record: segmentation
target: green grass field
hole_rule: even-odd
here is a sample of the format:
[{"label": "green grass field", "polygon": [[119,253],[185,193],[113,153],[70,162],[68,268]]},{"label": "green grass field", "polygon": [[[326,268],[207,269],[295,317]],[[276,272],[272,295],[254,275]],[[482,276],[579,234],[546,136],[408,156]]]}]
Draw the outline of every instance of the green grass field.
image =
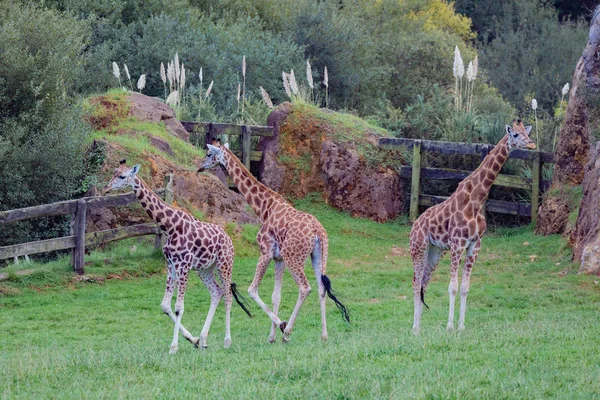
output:
[{"label": "green grass field", "polygon": [[[64,259],[41,266],[39,273],[0,284],[0,395],[4,398],[327,398],[595,398],[600,392],[599,312],[600,292],[599,276],[579,276],[561,237],[535,237],[529,228],[496,230],[488,233],[472,276],[465,332],[446,333],[449,256],[445,257],[434,276],[426,299],[431,309],[424,310],[421,336],[412,336],[412,266],[407,252],[409,227],[404,221],[382,224],[351,218],[312,198],[297,203],[299,208],[316,214],[331,236],[328,274],[338,295],[351,311],[352,324],[346,325],[332,302],[328,301],[329,343],[322,343],[316,286],[311,268],[306,270],[313,290],[300,312],[290,343],[267,343],[270,320],[253,302],[254,319],[249,319],[235,303],[232,313],[232,347],[223,350],[224,310],[221,304],[213,321],[207,350],[195,349],[181,337],[178,354],[169,355],[173,324],[160,310],[165,280],[162,257],[151,251],[150,239],[125,243],[88,257],[87,273],[96,277],[89,282],[74,282]],[[258,254],[252,239],[258,228],[250,226],[236,236],[234,279],[244,292],[253,276]],[[195,335],[199,335],[209,304],[209,295],[197,277],[192,277],[187,293],[183,323]],[[284,280],[281,316],[288,319],[298,292],[288,272]],[[272,267],[260,288],[261,297],[269,303],[273,284]]]}]

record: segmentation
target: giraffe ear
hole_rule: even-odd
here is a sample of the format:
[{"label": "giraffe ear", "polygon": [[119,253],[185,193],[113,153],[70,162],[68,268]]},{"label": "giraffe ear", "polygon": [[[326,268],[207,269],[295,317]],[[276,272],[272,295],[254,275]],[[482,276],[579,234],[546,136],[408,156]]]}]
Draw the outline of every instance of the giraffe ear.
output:
[{"label": "giraffe ear", "polygon": [[525,129],[528,136],[529,136],[532,129],[532,126],[526,126]]},{"label": "giraffe ear", "polygon": [[208,149],[212,152],[217,152],[219,151],[218,147],[215,146],[210,144],[207,144]]},{"label": "giraffe ear", "polygon": [[512,133],[512,129],[510,125],[505,125],[506,133],[510,135]]},{"label": "giraffe ear", "polygon": [[140,164],[135,164],[137,165],[133,166],[129,172],[129,173],[131,176],[135,176],[138,172],[140,168]]}]

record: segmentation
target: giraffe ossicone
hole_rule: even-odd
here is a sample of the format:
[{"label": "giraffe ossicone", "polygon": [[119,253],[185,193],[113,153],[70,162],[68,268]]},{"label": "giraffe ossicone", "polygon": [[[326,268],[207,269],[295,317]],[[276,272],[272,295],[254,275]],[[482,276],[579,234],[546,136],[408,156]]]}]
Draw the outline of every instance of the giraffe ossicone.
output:
[{"label": "giraffe ossicone", "polygon": [[[244,198],[257,215],[262,224],[257,236],[257,241],[260,248],[260,256],[253,281],[248,290],[249,295],[259,304],[272,321],[270,334],[268,340],[274,342],[278,327],[283,333],[283,342],[288,341],[301,306],[311,290],[309,283],[304,272],[305,261],[310,256],[317,283],[321,310],[322,332],[321,337],[325,342],[328,337],[326,322],[326,296],[330,297],[342,313],[343,318],[348,322],[350,318],[347,309],[332,293],[330,280],[326,274],[326,268],[328,253],[328,239],[326,231],[314,216],[297,210],[279,194],[259,182],[230,150],[214,142],[208,145],[207,155],[198,170],[200,172],[218,165],[223,165]],[[288,321],[282,321],[278,316],[284,267],[287,267],[299,289],[297,302]],[[267,306],[259,296],[258,288],[272,259],[275,266],[275,285],[272,296],[272,309]]]},{"label": "giraffe ossicone", "polygon": [[414,223],[410,235],[410,248],[414,271],[413,281],[414,307],[413,333],[418,334],[420,330],[420,322],[426,289],[432,275],[444,253],[449,250],[451,254],[450,284],[448,289],[450,302],[447,329],[454,330],[454,308],[455,298],[458,291],[458,271],[462,257],[466,254],[460,290],[460,306],[458,330],[464,329],[465,321],[467,295],[469,290],[471,270],[477,258],[481,245],[481,238],[486,228],[486,220],[483,207],[493,183],[507,159],[511,150],[516,148],[535,149],[535,145],[529,137],[531,126],[525,127],[520,119],[512,121],[512,125],[506,125],[506,134],[484,159],[479,167],[459,184],[455,192],[443,202],[427,209]]},{"label": "giraffe ossicone", "polygon": [[[233,296],[246,313],[252,317],[246,306],[239,300],[235,285],[232,281],[232,273],[234,250],[231,239],[220,226],[199,221],[183,210],[169,205],[153,192],[147,184],[138,176],[139,164],[131,168],[127,167],[126,160],[122,160],[111,180],[102,191],[106,193],[112,190],[131,186],[136,196],[147,213],[167,236],[163,251],[168,267],[166,289],[161,305],[162,311],[170,317],[174,324],[174,334],[170,349],[171,354],[178,350],[178,338],[179,332],[196,347],[207,348],[207,337],[212,320],[220,300],[224,297],[226,313],[224,348],[231,346],[230,313]],[[184,310],[184,300],[189,274],[192,269],[196,271],[210,293],[211,303],[205,323],[199,338],[193,336],[181,323]],[[171,301],[176,287],[178,291],[174,314],[171,306]],[[222,287],[215,281],[215,271],[219,277]]]}]

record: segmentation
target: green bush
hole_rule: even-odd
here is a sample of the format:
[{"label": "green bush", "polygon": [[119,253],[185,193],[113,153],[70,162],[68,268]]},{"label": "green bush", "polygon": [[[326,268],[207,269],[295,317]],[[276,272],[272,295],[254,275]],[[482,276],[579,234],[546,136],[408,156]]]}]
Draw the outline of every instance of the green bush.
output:
[{"label": "green bush", "polygon": [[[88,23],[63,13],[34,6],[2,3],[0,10],[0,117],[0,210],[18,208],[68,199],[83,191],[87,173],[85,150],[85,141],[89,128],[82,118],[82,111],[73,105],[74,82],[81,77],[82,65],[79,55],[85,45],[89,30]],[[5,226],[0,231],[0,245],[16,243],[20,241],[52,237],[66,229],[64,218],[48,218]]]}]

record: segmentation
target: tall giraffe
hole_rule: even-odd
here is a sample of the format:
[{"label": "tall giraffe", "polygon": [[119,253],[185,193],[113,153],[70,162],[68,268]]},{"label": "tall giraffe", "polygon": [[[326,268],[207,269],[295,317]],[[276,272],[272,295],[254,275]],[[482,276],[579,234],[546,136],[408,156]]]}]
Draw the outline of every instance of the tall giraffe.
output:
[{"label": "tall giraffe", "polygon": [[[178,348],[178,336],[179,332],[196,347],[201,346],[206,349],[209,329],[216,309],[222,297],[225,296],[226,324],[224,347],[228,348],[231,344],[230,323],[230,313],[233,295],[238,303],[251,318],[252,316],[247,308],[239,300],[235,284],[231,281],[234,252],[232,241],[220,225],[200,222],[183,210],[170,206],[157,196],[137,174],[140,168],[139,164],[131,168],[127,167],[126,160],[122,160],[113,177],[103,190],[104,194],[111,190],[131,186],[135,194],[148,214],[168,236],[162,252],[167,260],[168,270],[165,294],[161,304],[162,311],[168,315],[175,324],[173,340],[169,350],[172,355]],[[190,269],[195,269],[210,293],[211,301],[209,311],[200,338],[193,337],[181,323],[184,310],[184,298]],[[178,291],[174,315],[171,307],[171,302],[176,284]],[[223,286],[222,289],[215,279],[215,269]]]},{"label": "tall giraffe", "polygon": [[[270,334],[268,338],[269,342],[274,342],[277,326],[283,333],[283,341],[287,343],[300,308],[311,290],[304,271],[305,260],[310,255],[317,282],[321,310],[322,330],[322,340],[326,341],[328,337],[326,322],[326,294],[333,300],[342,313],[343,318],[349,322],[349,315],[345,307],[332,293],[330,279],[325,275],[328,252],[328,239],[326,231],[314,216],[297,210],[280,195],[258,181],[229,149],[220,145],[208,145],[207,155],[198,172],[220,165],[224,166],[249,205],[256,213],[262,224],[257,236],[261,254],[258,262],[254,279],[248,290],[249,294],[269,316],[272,322]],[[281,288],[284,269],[286,265],[299,288],[299,295],[289,321],[282,321],[277,315],[281,297]],[[275,283],[272,297],[273,307],[272,311],[261,299],[257,290],[272,259],[275,261]]]},{"label": "tall giraffe", "polygon": [[464,329],[467,295],[469,290],[471,270],[481,247],[481,238],[486,228],[485,214],[482,209],[493,183],[507,159],[511,150],[515,148],[535,149],[535,145],[529,137],[531,126],[525,127],[520,119],[512,121],[512,127],[506,124],[506,134],[485,158],[479,167],[459,184],[455,192],[445,201],[428,209],[415,221],[410,234],[410,247],[414,270],[413,284],[414,300],[414,318],[413,333],[418,334],[420,330],[420,319],[424,302],[424,297],[430,278],[440,259],[448,249],[451,253],[451,263],[449,291],[449,315],[447,329],[454,330],[454,309],[455,299],[458,288],[458,270],[463,254],[466,250],[466,258],[460,291],[459,331]]}]

